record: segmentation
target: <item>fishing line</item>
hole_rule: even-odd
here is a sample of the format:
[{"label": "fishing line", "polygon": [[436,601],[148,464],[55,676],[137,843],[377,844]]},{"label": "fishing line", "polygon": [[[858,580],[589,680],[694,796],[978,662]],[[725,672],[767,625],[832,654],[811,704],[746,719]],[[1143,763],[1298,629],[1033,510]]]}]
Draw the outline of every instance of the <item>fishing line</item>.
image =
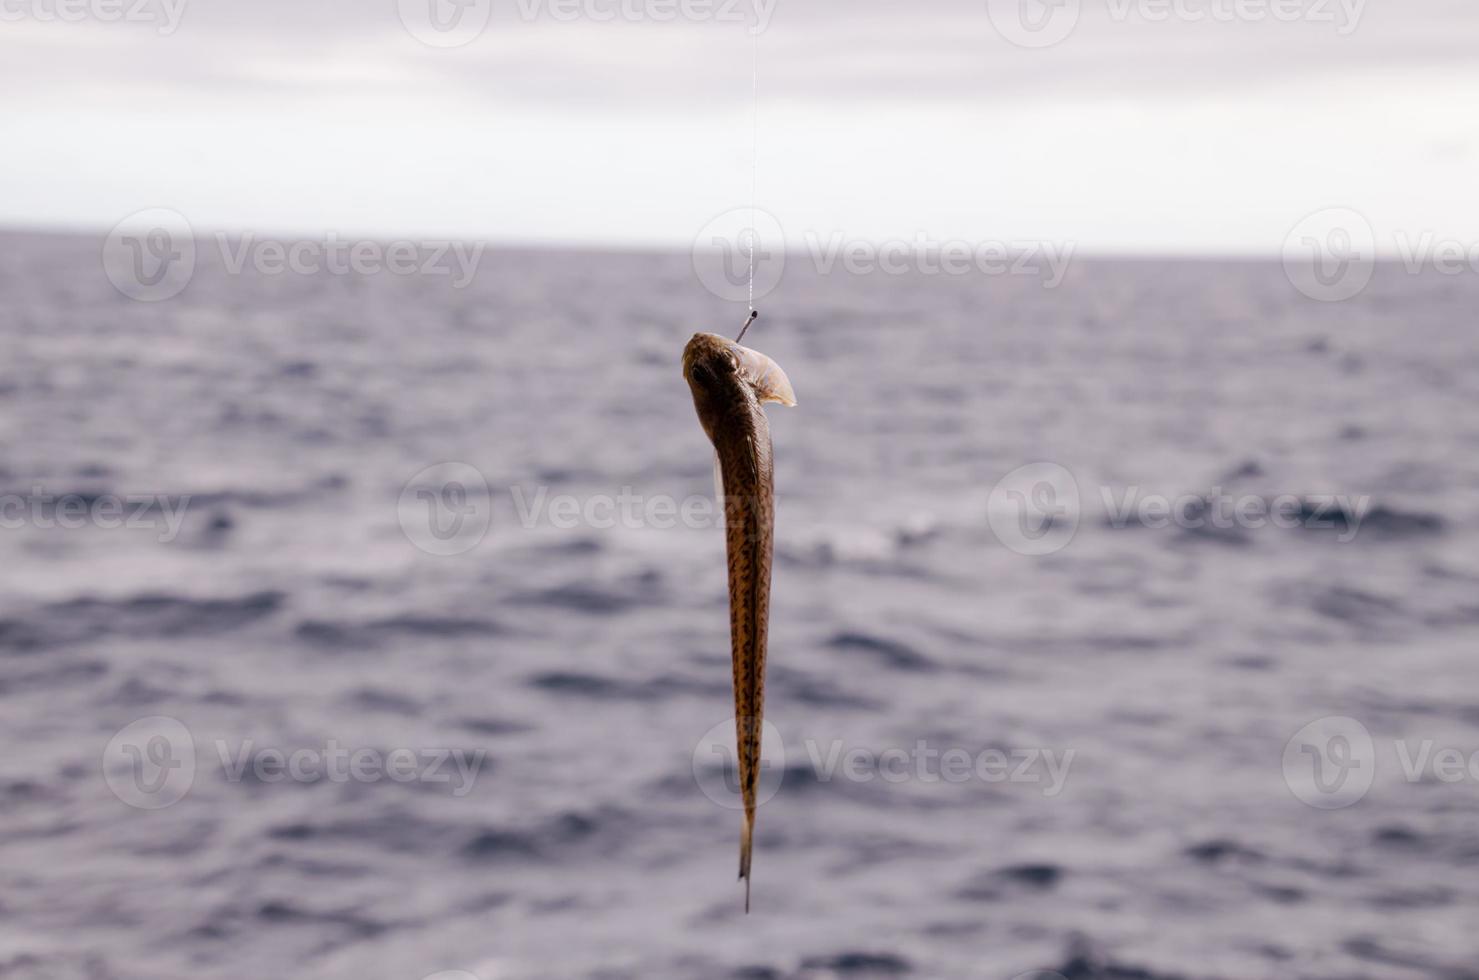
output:
[{"label": "fishing line", "polygon": [[748,257],[748,303],[749,315],[736,340],[737,344],[759,314],[754,305],[755,263],[756,237],[756,214],[758,159],[758,98],[759,56],[759,7],[757,2],[755,9],[755,24],[750,30],[752,41],[751,142],[751,172],[749,214]]}]

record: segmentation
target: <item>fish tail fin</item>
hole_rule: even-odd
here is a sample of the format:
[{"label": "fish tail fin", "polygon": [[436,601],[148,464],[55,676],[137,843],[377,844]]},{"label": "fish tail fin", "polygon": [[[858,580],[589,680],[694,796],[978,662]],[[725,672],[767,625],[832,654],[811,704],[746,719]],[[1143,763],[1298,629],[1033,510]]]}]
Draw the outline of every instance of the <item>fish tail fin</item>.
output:
[{"label": "fish tail fin", "polygon": [[747,810],[743,824],[740,848],[739,879],[745,881],[745,913],[749,915],[750,907],[751,879],[751,867],[754,815],[753,810]]}]

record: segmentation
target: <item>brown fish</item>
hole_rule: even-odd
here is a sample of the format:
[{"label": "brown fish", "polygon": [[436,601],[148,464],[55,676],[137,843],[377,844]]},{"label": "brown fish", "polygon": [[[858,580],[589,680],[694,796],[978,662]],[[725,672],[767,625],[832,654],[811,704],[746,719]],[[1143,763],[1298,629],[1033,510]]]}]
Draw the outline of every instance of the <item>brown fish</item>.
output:
[{"label": "brown fish", "polygon": [[683,373],[690,386],[701,425],[715,447],[724,500],[737,746],[744,815],[738,876],[746,882],[745,909],[749,911],[751,858],[761,742],[774,520],[772,442],[763,403],[771,401],[794,407],[794,394],[785,373],[771,358],[714,334],[698,333],[688,342],[683,355]]}]

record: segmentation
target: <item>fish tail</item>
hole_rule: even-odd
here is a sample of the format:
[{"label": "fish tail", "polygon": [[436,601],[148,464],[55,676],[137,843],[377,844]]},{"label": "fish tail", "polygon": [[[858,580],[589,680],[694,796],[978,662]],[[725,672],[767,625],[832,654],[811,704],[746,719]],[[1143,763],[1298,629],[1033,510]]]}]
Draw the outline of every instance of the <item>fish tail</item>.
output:
[{"label": "fish tail", "polygon": [[745,814],[740,847],[739,879],[745,881],[745,911],[747,915],[750,910],[752,841],[754,821],[754,811],[747,809]]}]

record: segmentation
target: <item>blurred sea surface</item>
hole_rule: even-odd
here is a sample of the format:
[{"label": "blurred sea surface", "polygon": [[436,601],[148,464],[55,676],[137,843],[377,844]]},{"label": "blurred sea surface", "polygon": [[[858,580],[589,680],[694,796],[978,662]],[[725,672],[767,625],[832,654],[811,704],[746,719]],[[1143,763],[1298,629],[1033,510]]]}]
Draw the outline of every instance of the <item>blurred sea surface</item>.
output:
[{"label": "blurred sea surface", "polygon": [[[1404,778],[1393,745],[1479,750],[1479,282],[1383,265],[1361,297],[1325,305],[1299,295],[1276,262],[1079,260],[1056,290],[1031,277],[821,276],[794,262],[747,339],[788,371],[800,405],[771,409],[779,503],[767,710],[784,746],[758,824],[753,915],[734,879],[740,816],[711,799],[724,781],[697,747],[732,716],[722,533],[715,526],[523,516],[531,501],[711,497],[712,461],[678,363],[694,330],[733,334],[744,311],[703,291],[686,255],[490,250],[465,290],[436,277],[231,274],[210,248],[183,294],[160,304],[128,301],[103,276],[96,237],[0,234],[0,491],[29,508],[0,534],[0,977],[147,980],[266,977],[409,980],[458,969],[488,980],[898,977],[1007,979],[1035,969],[1080,979],[1479,977],[1479,782]],[[1133,488],[1144,494],[1370,497],[1359,529],[1115,526],[1103,508]],[[229,777],[241,752],[322,748],[484,753],[473,782]],[[1300,802],[1281,759],[1293,733],[1330,715],[1357,719],[1376,742],[1374,785],[1354,805],[1324,810]],[[1022,465],[1064,466],[1084,501],[1075,534],[1051,555],[1021,555],[992,532],[993,486]],[[1041,781],[821,771],[828,753],[918,752],[1073,752],[1057,793]],[[178,803],[142,810],[115,793],[118,731],[156,716],[177,720],[194,741],[193,780]],[[486,479],[487,532],[451,556],[417,547],[418,473],[453,461]],[[154,500],[144,527],[46,527],[47,496]]]}]

